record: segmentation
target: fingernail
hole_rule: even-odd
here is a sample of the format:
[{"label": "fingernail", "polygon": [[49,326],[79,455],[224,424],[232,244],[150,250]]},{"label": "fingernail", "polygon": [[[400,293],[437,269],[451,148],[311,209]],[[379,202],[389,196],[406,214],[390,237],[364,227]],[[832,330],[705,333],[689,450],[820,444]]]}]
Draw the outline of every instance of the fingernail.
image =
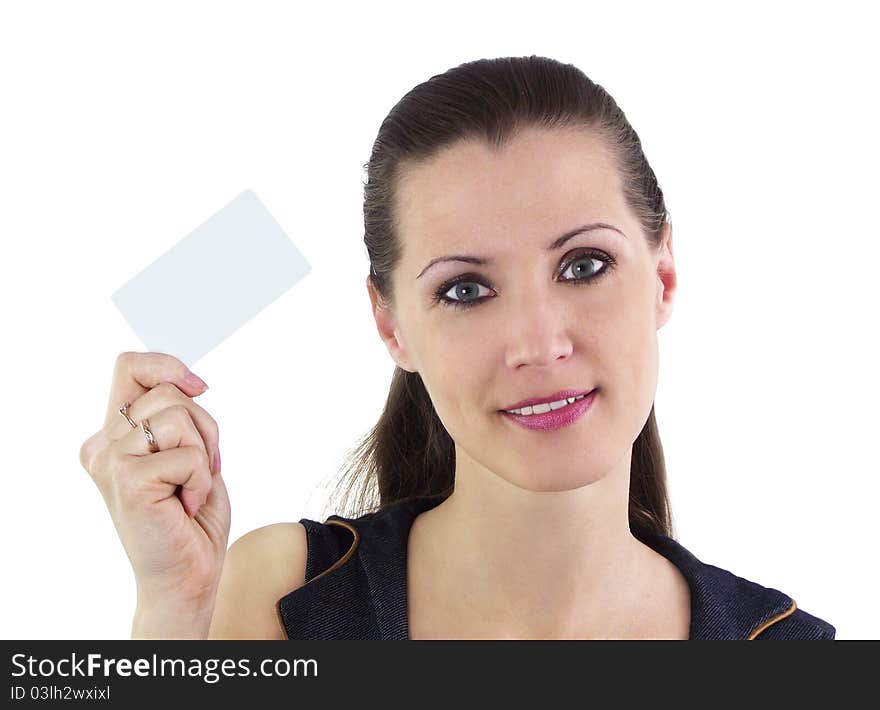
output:
[{"label": "fingernail", "polygon": [[208,389],[208,385],[200,378],[193,373],[192,372],[188,372],[185,377],[185,382],[191,387]]}]

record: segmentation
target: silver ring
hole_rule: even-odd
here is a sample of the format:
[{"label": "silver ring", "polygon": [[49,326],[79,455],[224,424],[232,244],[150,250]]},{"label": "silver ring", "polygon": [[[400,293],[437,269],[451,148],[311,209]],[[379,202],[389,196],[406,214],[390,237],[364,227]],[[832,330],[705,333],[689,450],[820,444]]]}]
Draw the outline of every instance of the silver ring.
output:
[{"label": "silver ring", "polygon": [[149,446],[150,452],[153,453],[159,452],[159,448],[154,435],[151,430],[148,419],[140,420],[140,427],[144,433]]},{"label": "silver ring", "polygon": [[119,413],[125,417],[132,428],[138,428],[138,426],[132,419],[128,414],[128,410],[131,405],[131,402],[126,402],[118,409]]}]

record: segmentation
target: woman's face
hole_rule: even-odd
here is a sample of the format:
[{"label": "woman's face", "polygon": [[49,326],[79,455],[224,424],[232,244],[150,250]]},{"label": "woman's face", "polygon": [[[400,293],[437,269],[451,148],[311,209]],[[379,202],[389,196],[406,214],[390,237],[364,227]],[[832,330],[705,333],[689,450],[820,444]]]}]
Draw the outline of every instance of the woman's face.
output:
[{"label": "woman's face", "polygon": [[[456,445],[457,476],[464,467],[482,467],[527,491],[575,489],[599,479],[628,455],[651,410],[656,390],[658,367],[657,331],[670,316],[675,282],[670,228],[667,224],[660,252],[650,250],[638,220],[625,202],[619,177],[610,154],[597,134],[585,131],[528,129],[496,154],[480,141],[461,142],[405,171],[398,184],[396,205],[403,256],[393,276],[395,302],[391,310],[380,309],[368,279],[368,287],[379,332],[399,367],[420,374],[438,415]],[[525,398],[549,396],[561,390],[597,390],[590,410],[572,425],[547,432],[525,429],[500,412]],[[594,222],[610,225],[581,233],[550,252],[547,247],[564,234]],[[453,261],[428,262],[447,255],[467,255],[487,260],[483,265]],[[470,306],[438,302],[438,294]]]}]

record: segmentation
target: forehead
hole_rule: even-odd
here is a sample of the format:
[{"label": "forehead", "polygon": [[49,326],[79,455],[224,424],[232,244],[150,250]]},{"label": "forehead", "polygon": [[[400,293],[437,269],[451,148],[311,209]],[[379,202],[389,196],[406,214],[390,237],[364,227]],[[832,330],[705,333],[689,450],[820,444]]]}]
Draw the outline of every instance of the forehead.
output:
[{"label": "forehead", "polygon": [[448,147],[429,159],[405,168],[397,184],[396,211],[402,238],[415,251],[498,232],[513,238],[514,232],[529,233],[534,229],[564,231],[589,219],[622,217],[626,207],[614,159],[603,139],[592,131],[571,129],[557,130],[526,129],[514,138],[501,151],[493,150],[482,140],[461,141]]}]

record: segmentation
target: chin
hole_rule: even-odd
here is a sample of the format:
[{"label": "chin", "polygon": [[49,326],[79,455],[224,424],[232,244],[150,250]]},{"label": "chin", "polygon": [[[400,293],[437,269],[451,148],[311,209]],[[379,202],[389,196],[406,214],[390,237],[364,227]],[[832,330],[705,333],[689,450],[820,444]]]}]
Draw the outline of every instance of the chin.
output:
[{"label": "chin", "polygon": [[545,468],[540,471],[532,470],[519,472],[514,475],[504,477],[507,481],[518,488],[532,492],[560,492],[579,489],[602,479],[602,475],[594,475],[585,467],[566,466],[561,471],[556,471]]}]

